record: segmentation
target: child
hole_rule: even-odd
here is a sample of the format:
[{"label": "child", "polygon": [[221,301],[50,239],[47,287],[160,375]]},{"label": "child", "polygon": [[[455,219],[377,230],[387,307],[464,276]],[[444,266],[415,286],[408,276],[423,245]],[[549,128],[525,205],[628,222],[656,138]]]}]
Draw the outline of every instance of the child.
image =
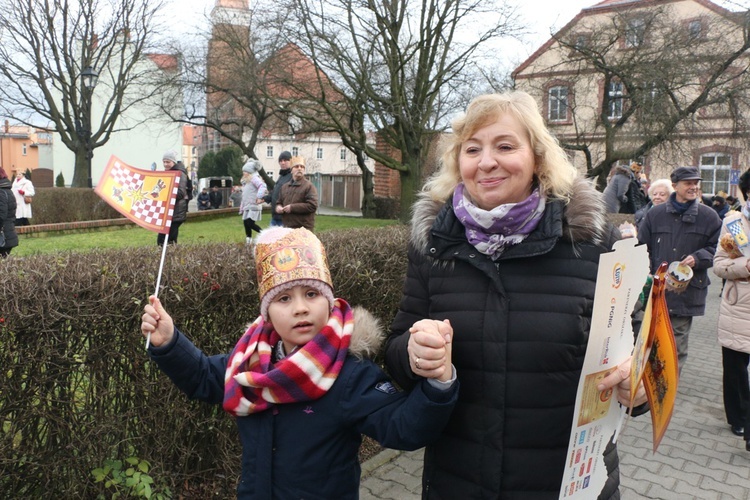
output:
[{"label": "child", "polygon": [[[363,433],[377,440],[386,448],[417,449],[437,437],[447,421],[457,398],[458,385],[451,363],[450,327],[431,320],[420,323],[419,329],[433,332],[446,350],[438,380],[422,380],[409,395],[397,391],[380,368],[362,356],[377,353],[383,337],[376,320],[363,309],[352,310],[345,300],[334,298],[324,247],[309,230],[277,227],[260,232],[255,248],[261,314],[241,338],[230,355],[206,356],[177,329],[157,298],[152,296],[142,318],[142,335],[151,334],[150,356],[189,398],[223,404],[225,410],[236,417],[242,445],[242,475],[237,498],[358,498],[360,471],[357,455]],[[450,333],[445,339],[438,332],[438,326]]]}]

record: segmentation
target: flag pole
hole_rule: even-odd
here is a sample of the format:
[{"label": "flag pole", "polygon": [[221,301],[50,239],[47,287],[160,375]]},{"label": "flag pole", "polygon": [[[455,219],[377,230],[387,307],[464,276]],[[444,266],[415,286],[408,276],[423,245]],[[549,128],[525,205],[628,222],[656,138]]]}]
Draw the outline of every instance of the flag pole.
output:
[{"label": "flag pole", "polygon": [[[158,298],[158,295],[160,287],[160,283],[162,275],[166,252],[169,240],[169,236],[168,233],[165,237],[163,245],[161,259],[158,272],[155,292],[154,296]],[[145,349],[148,350],[150,346],[151,331],[149,331],[147,335]]]}]

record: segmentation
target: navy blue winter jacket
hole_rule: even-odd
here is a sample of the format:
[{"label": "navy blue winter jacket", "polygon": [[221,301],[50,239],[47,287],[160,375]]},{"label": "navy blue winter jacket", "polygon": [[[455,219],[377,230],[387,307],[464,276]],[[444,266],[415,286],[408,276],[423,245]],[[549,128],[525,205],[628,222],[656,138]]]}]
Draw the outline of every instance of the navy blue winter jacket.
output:
[{"label": "navy blue winter jacket", "polygon": [[[242,445],[242,475],[238,490],[238,499],[358,499],[360,475],[358,452],[362,434],[372,437],[385,447],[410,450],[421,448],[436,438],[446,423],[457,399],[458,385],[456,381],[449,391],[440,391],[424,381],[408,394],[396,390],[385,373],[372,361],[355,357],[352,352],[357,353],[358,317],[363,312],[355,312],[355,329],[349,354],[336,381],[326,395],[315,401],[278,405],[267,411],[236,419]],[[185,335],[176,330],[174,340],[167,345],[150,349],[151,358],[189,398],[217,404],[222,403],[224,392],[224,379],[228,355],[207,356],[190,342]],[[372,352],[373,344],[365,342],[365,348]]]}]

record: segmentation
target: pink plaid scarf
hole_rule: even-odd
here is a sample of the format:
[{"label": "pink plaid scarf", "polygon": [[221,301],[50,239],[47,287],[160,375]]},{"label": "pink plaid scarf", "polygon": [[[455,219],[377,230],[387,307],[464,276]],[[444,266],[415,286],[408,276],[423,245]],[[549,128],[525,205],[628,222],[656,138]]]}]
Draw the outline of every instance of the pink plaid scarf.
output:
[{"label": "pink plaid scarf", "polygon": [[250,326],[238,342],[229,358],[225,379],[224,410],[236,416],[245,416],[263,411],[275,404],[316,400],[323,396],[334,383],[345,361],[354,324],[352,309],[344,299],[336,299],[327,325],[309,342],[275,364],[272,359],[272,348],[280,339],[278,333],[260,317]]}]

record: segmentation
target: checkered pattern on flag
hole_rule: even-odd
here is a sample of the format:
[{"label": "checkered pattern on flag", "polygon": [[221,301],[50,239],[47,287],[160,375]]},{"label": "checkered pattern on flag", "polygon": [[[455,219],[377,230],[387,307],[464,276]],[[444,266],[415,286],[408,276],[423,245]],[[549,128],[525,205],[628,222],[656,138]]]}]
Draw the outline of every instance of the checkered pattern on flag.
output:
[{"label": "checkered pattern on flag", "polygon": [[155,232],[167,234],[171,225],[180,178],[180,171],[156,171],[144,170],[129,166],[113,155],[110,159],[96,188],[95,192],[110,205],[123,215],[142,227]]},{"label": "checkered pattern on flag", "polygon": [[747,255],[748,247],[748,238],[744,231],[740,217],[731,221],[727,222],[726,226],[728,231],[733,237],[738,247],[743,254]]}]

